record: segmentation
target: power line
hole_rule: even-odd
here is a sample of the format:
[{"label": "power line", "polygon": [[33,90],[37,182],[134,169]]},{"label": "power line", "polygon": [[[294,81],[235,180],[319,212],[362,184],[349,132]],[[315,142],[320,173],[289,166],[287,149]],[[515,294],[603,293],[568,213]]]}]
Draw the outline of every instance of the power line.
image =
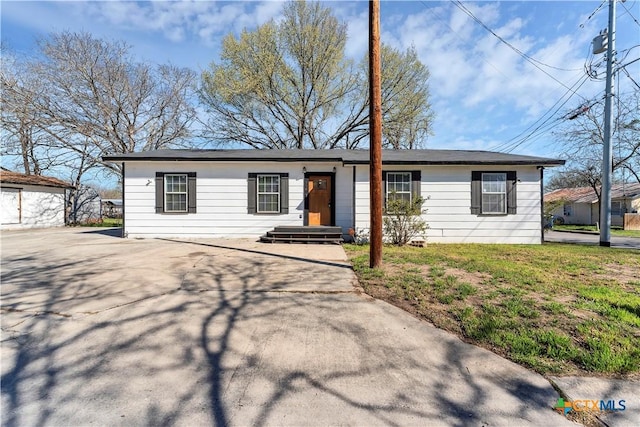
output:
[{"label": "power line", "polygon": [[575,71],[577,70],[566,69],[553,66],[544,63],[526,54],[517,48],[500,36],[477,17],[458,0],[453,0],[453,4],[461,10],[495,37],[523,58],[556,82],[567,89],[570,89],[566,85],[549,73],[540,67],[540,65],[550,68],[565,71]]},{"label": "power line", "polygon": [[[447,26],[451,32],[453,34],[461,41],[466,44],[466,41],[460,37],[456,31],[451,27],[447,21],[433,11],[433,8],[428,7],[428,5],[423,1],[421,1],[426,10],[427,10],[434,16]],[[500,69],[483,57],[479,56],[481,60],[491,67],[497,72],[507,79],[509,79],[509,77],[503,73]]]},{"label": "power line", "polygon": [[[556,110],[542,123],[527,135],[519,139],[503,150],[506,152],[511,152],[533,138],[537,139],[539,137],[556,126],[561,122],[567,120],[571,120],[575,118],[583,112],[591,108],[596,102],[592,101],[583,105],[580,112],[576,113],[569,117],[567,115],[555,118],[553,122],[550,121],[560,109],[564,107],[571,98],[567,98],[562,104],[558,106]],[[586,78],[580,85],[581,86],[586,82]]]},{"label": "power line", "polygon": [[608,0],[603,0],[599,6],[590,14],[580,26],[580,28],[584,28],[586,23],[596,14],[600,11],[603,6]]},{"label": "power line", "polygon": [[[578,89],[588,80],[588,76],[582,75],[566,92],[538,119],[517,135],[505,142],[491,148],[491,150],[506,151],[511,151],[522,144],[536,132],[540,130],[544,126],[553,118],[554,114],[568,102],[571,98],[571,93],[575,94]],[[562,103],[554,112],[553,109],[561,103]],[[524,136],[530,130],[535,127],[528,135]],[[556,118],[557,122],[563,118]],[[565,96],[567,99],[562,102]]]},{"label": "power line", "polygon": [[[445,25],[448,27],[452,34],[456,36],[459,40],[466,44],[468,42],[462,38],[449,24],[448,21],[443,18],[438,14],[434,12],[433,8],[431,8],[423,1],[421,1],[426,10],[427,10]],[[490,66],[499,73],[506,79],[510,80],[510,77],[506,75],[499,69],[496,66],[480,55],[479,58],[488,65]],[[567,69],[564,71],[577,71],[582,69],[578,68],[576,69]],[[536,103],[542,106],[542,103],[537,99],[535,99]]]},{"label": "power line", "polygon": [[635,23],[639,26],[640,26],[640,22],[635,18],[631,12],[626,6],[624,3],[625,2],[622,2],[620,3]]},{"label": "power line", "polygon": [[627,68],[623,68],[621,69],[633,83],[639,89],[640,89],[640,85],[632,78],[630,73],[625,69]]}]

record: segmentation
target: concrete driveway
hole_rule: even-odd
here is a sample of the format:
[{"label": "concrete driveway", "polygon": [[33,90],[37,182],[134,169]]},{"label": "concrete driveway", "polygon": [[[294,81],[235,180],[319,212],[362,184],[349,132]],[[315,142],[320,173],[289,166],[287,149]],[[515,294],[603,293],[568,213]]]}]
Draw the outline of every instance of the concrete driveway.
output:
[{"label": "concrete driveway", "polygon": [[245,240],[123,240],[96,229],[60,229],[2,233],[2,424],[8,426],[31,425],[385,425],[575,425],[551,409],[559,396],[545,379],[480,348],[474,347],[392,306],[360,294],[342,248],[334,245],[268,245]]}]

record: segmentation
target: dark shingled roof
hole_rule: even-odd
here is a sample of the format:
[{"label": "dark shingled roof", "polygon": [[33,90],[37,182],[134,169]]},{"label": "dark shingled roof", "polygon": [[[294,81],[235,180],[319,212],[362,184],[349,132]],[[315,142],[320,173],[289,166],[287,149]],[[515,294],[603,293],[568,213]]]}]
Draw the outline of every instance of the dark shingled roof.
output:
[{"label": "dark shingled roof", "polygon": [[[369,164],[369,150],[346,150],[342,149],[328,150],[293,150],[285,149],[261,150],[251,149],[229,150],[201,150],[177,149],[175,150],[159,150],[107,156],[102,159],[106,161],[249,161],[295,162],[300,161],[310,162],[337,161],[347,164]],[[448,165],[531,165],[548,166],[563,165],[566,161],[556,159],[483,151],[451,150],[383,150],[382,158],[384,164],[399,165],[403,164]]]},{"label": "dark shingled roof", "polygon": [[74,188],[70,184],[56,178],[37,175],[27,175],[20,173],[8,171],[4,169],[0,171],[0,183],[5,184],[12,184],[31,185],[64,188]]}]

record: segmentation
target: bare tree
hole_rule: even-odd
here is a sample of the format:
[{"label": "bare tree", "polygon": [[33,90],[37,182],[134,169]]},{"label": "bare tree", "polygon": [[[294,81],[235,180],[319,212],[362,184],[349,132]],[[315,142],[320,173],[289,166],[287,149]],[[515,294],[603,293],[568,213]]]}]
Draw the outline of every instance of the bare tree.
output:
[{"label": "bare tree", "polygon": [[[230,34],[223,41],[221,59],[202,74],[201,99],[210,114],[207,129],[210,138],[219,145],[242,144],[255,148],[356,148],[368,135],[367,67],[356,66],[344,53],[347,40],[347,26],[332,15],[332,11],[317,2],[291,1],[284,6],[283,20],[278,23],[271,21],[252,31],[245,31],[237,38]],[[414,49],[402,54],[386,46],[384,54],[388,60],[383,66],[384,126],[390,126],[386,138],[389,146],[411,148],[419,145],[427,135],[432,117],[428,100],[428,69],[418,61]]]},{"label": "bare tree", "polygon": [[18,160],[14,166],[22,168],[25,174],[40,175],[44,171],[56,165],[56,160],[51,158],[50,145],[51,139],[46,130],[46,122],[40,111],[36,108],[37,100],[41,98],[46,91],[43,83],[8,51],[3,48],[0,62],[0,81],[2,92],[0,109],[1,139],[2,143],[0,152],[3,156],[14,157]]},{"label": "bare tree", "polygon": [[112,42],[94,38],[89,33],[55,33],[39,41],[39,55],[24,61],[2,60],[2,154],[19,158],[26,173],[40,174],[43,170],[50,170],[59,176],[67,176],[74,187],[69,196],[72,221],[81,202],[89,200],[83,184],[87,172],[104,168],[120,178],[120,166],[102,161],[104,155],[126,153],[189,145],[190,126],[196,115],[191,98],[195,77],[194,71],[169,65],[153,66],[135,61],[129,53],[129,46],[121,42]]},{"label": "bare tree", "polygon": [[[595,188],[600,186],[603,147],[604,143],[604,106],[602,102],[597,102],[571,120],[561,131],[555,134],[565,143],[564,153],[568,161],[568,169],[576,176],[581,176]],[[620,97],[614,103],[615,107],[614,115],[615,119],[611,141],[613,154],[612,169],[616,180],[631,180],[640,182],[640,90]]]},{"label": "bare tree", "polygon": [[46,120],[47,130],[61,148],[75,152],[86,166],[95,163],[119,173],[119,166],[101,161],[103,155],[141,151],[172,147],[185,143],[195,112],[189,98],[195,75],[192,70],[166,65],[153,67],[148,64],[135,62],[129,53],[130,47],[122,42],[112,42],[93,38],[90,34],[65,32],[52,35],[39,43],[42,58],[31,64],[32,70],[47,86],[47,94],[38,100],[37,107]]}]

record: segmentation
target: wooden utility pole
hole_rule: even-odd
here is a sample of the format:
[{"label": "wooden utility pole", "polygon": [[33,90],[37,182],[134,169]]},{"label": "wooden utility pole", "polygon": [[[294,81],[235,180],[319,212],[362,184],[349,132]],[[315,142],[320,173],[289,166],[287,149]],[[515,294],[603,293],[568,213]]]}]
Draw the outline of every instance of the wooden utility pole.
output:
[{"label": "wooden utility pole", "polygon": [[369,0],[369,90],[370,108],[369,112],[370,134],[370,255],[370,268],[377,268],[381,266],[382,260],[382,210],[382,148],[381,87],[380,42],[380,0]]}]

